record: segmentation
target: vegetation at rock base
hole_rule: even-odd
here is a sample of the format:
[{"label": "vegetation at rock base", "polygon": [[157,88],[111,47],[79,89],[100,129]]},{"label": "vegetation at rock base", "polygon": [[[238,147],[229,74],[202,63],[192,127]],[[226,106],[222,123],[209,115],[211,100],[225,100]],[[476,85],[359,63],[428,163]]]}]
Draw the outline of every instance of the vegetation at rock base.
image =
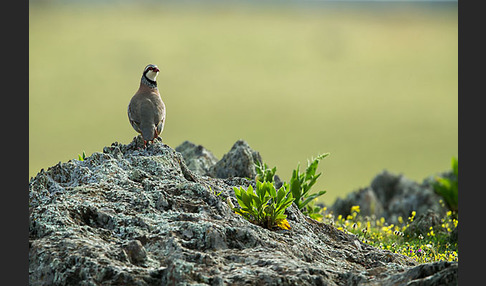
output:
[{"label": "vegetation at rock base", "polygon": [[359,215],[360,211],[360,206],[353,206],[351,209],[351,214],[345,218],[339,215],[336,219],[332,213],[326,213],[326,208],[322,209],[323,218],[321,222],[332,224],[341,231],[354,234],[363,242],[372,246],[410,257],[420,263],[434,262],[439,261],[458,261],[458,246],[457,241],[453,242],[450,239],[451,234],[458,224],[458,220],[454,216],[452,211],[449,211],[446,216],[442,218],[440,227],[436,231],[431,227],[427,234],[423,235],[414,233],[408,235],[404,234],[414,220],[416,213],[415,211],[405,220],[399,216],[399,224],[395,225],[386,223],[384,218],[377,218]]},{"label": "vegetation at rock base", "polygon": [[[326,191],[310,194],[310,189],[322,173],[316,174],[318,161],[330,154],[326,152],[309,162],[305,173],[299,173],[299,166],[293,170],[290,183],[283,182],[283,186],[289,189],[294,198],[293,202],[303,213],[316,220],[333,225],[339,230],[356,235],[361,241],[370,245],[399,254],[405,255],[421,263],[441,261],[458,261],[458,247],[457,240],[451,240],[452,233],[458,224],[457,211],[458,183],[458,162],[456,158],[452,158],[452,176],[448,178],[437,177],[434,186],[435,191],[442,196],[447,206],[450,210],[441,220],[440,227],[436,228],[431,227],[425,235],[406,231],[414,221],[416,214],[415,210],[406,220],[399,216],[397,225],[387,223],[383,217],[379,218],[359,215],[361,207],[357,206],[351,207],[351,214],[346,217],[340,215],[336,217],[327,211],[327,207],[321,208],[313,205],[322,194]],[[272,185],[276,171],[276,167],[271,169],[264,163],[258,162],[256,166],[257,174],[257,184],[262,181]]]}]

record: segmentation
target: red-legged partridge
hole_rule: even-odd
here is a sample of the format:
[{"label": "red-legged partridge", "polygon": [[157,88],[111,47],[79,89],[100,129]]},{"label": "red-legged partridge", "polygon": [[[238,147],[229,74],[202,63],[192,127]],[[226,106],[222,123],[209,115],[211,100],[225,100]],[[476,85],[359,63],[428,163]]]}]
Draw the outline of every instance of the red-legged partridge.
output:
[{"label": "red-legged partridge", "polygon": [[161,98],[157,85],[156,80],[159,70],[157,66],[149,63],[144,69],[141,80],[139,89],[132,98],[128,106],[128,115],[130,123],[135,130],[142,135],[145,147],[147,142],[153,142],[161,133],[164,127],[166,115],[165,105]]}]

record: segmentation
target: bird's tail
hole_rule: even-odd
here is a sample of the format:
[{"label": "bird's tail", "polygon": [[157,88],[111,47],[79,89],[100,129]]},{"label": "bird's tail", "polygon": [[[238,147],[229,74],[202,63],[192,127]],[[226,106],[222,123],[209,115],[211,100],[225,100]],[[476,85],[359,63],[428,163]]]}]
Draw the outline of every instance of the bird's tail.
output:
[{"label": "bird's tail", "polygon": [[145,141],[150,141],[154,140],[156,136],[155,127],[153,124],[146,124],[148,125],[143,125],[141,126],[141,130],[142,136]]}]

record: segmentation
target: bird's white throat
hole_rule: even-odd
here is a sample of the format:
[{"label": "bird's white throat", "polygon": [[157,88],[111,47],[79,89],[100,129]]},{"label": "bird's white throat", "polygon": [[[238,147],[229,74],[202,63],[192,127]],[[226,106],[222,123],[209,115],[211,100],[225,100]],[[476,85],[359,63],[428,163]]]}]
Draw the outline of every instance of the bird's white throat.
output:
[{"label": "bird's white throat", "polygon": [[146,73],[146,77],[150,80],[155,82],[156,80],[156,78],[158,74],[158,72],[155,72],[151,70],[150,70]]}]

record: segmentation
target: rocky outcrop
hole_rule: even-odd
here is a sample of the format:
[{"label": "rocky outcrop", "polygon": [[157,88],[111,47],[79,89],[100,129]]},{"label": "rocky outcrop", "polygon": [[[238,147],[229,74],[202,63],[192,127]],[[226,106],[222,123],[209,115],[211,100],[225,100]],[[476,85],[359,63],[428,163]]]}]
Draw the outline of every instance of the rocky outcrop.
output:
[{"label": "rocky outcrop", "polygon": [[361,215],[367,216],[384,217],[387,222],[397,224],[399,215],[406,220],[411,214],[415,210],[418,216],[426,213],[432,211],[443,217],[448,210],[440,204],[441,197],[435,193],[429,179],[424,180],[422,184],[417,183],[401,175],[393,174],[385,170],[373,179],[370,186],[348,194],[344,199],[338,198],[330,208],[336,216],[340,214],[346,217],[350,212],[351,206],[356,205],[360,205]]},{"label": "rocky outcrop", "polygon": [[177,146],[175,150],[178,152],[180,152],[184,159],[187,166],[191,171],[204,176],[210,176],[211,174],[210,170],[219,160],[208,150],[201,145],[197,145],[189,141],[184,141],[181,145]]},{"label": "rocky outcrop", "polygon": [[254,164],[258,161],[261,162],[262,160],[260,154],[256,151],[250,148],[247,142],[243,140],[238,140],[232,147],[230,151],[224,155],[222,159],[215,164],[215,165],[211,167],[211,174],[213,177],[220,178],[243,177],[244,178],[255,178],[256,174],[255,168]]},{"label": "rocky outcrop", "polygon": [[271,231],[252,224],[232,211],[226,203],[226,199],[234,197],[233,186],[247,186],[256,184],[253,180],[233,176],[225,179],[199,175],[187,166],[181,154],[157,140],[143,149],[143,140],[138,137],[126,145],[116,142],[82,161],[72,160],[40,171],[29,183],[30,234],[29,241],[29,285],[347,285],[400,285],[409,283],[413,285],[457,285],[457,263],[418,264],[410,258],[372,247],[363,243],[355,236],[341,232],[330,225],[317,222],[305,216],[293,206],[286,210],[292,230]]},{"label": "rocky outcrop", "polygon": [[416,218],[414,220],[405,231],[405,235],[411,236],[416,235],[416,236],[421,235],[425,237],[426,235],[431,229],[437,233],[442,230],[441,223],[441,219],[438,214],[430,210],[425,213],[420,215]]},{"label": "rocky outcrop", "polygon": [[180,145],[176,147],[176,151],[180,152],[182,155],[188,168],[193,172],[199,175],[217,178],[232,178],[236,177],[247,178],[254,178],[256,174],[254,163],[262,161],[260,153],[250,148],[247,142],[243,140],[237,140],[227,154],[226,153],[220,161],[208,150],[201,145],[197,145],[189,141],[185,141]]}]

